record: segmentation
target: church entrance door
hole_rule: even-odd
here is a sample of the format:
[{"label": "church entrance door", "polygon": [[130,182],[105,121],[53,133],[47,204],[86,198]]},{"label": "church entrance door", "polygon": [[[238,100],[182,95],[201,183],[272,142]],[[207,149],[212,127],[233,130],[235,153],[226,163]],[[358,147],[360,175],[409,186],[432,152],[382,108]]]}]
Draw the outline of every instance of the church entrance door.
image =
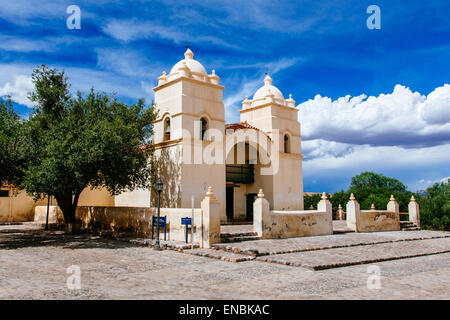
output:
[{"label": "church entrance door", "polygon": [[226,187],[226,213],[227,219],[228,221],[232,221],[234,217],[234,189],[231,185],[231,187]]}]

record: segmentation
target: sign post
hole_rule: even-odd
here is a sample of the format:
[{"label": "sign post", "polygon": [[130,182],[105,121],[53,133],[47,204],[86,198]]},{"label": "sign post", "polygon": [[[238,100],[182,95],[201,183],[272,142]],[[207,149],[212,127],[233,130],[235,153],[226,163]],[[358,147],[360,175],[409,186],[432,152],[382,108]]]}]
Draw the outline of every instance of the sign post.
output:
[{"label": "sign post", "polygon": [[193,232],[194,226],[194,195],[192,195],[192,213],[191,224],[192,222],[191,227],[191,249],[194,249],[194,238],[193,234],[194,230]]}]

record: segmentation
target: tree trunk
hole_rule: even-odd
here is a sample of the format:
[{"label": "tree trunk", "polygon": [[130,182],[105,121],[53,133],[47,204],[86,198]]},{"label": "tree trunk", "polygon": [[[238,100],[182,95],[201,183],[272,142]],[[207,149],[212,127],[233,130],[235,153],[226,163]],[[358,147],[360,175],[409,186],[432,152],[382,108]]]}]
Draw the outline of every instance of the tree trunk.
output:
[{"label": "tree trunk", "polygon": [[75,209],[77,208],[71,208],[70,208],[68,213],[67,211],[67,217],[65,213],[64,215],[66,228],[66,233],[69,234],[74,234],[78,233],[79,230],[77,226],[75,214]]},{"label": "tree trunk", "polygon": [[74,234],[78,233],[79,229],[76,222],[76,218],[75,214],[79,196],[81,192],[77,192],[73,198],[72,196],[72,192],[68,192],[63,195],[54,195],[62,212],[64,217],[64,221],[66,226],[66,234]]}]

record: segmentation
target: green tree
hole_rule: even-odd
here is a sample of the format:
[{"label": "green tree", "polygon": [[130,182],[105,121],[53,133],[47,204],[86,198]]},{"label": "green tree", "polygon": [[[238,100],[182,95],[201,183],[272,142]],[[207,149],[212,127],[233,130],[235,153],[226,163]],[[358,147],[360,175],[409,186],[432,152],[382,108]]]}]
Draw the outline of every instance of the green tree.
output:
[{"label": "green tree", "polygon": [[152,133],[151,123],[156,118],[153,106],[146,108],[143,99],[130,106],[120,101],[113,95],[92,91],[85,96],[78,92],[75,97],[70,97],[68,81],[63,72],[53,69],[49,69],[44,65],[34,70],[32,77],[35,88],[30,97],[36,106],[25,127],[25,146],[28,158],[22,187],[29,193],[37,197],[42,193],[54,196],[63,214],[68,231],[74,230],[76,208],[81,192],[87,188],[104,187],[112,194],[118,194],[126,190],[132,190],[139,187],[146,188],[150,187],[150,176],[149,161],[152,157],[152,149],[141,147],[148,143]]},{"label": "green tree", "polygon": [[335,215],[338,210],[339,204],[341,204],[343,208],[344,212],[346,209],[346,205],[349,200],[350,196],[350,193],[343,190],[340,191],[335,193],[329,197],[329,199],[332,204],[332,210]]},{"label": "green tree", "polygon": [[351,180],[350,189],[353,190],[375,189],[386,188],[394,192],[405,193],[407,192],[407,187],[403,183],[398,180],[394,178],[388,177],[381,174],[376,173],[368,171],[367,172],[363,172],[358,175],[354,176]]},{"label": "green tree", "polygon": [[348,194],[353,193],[358,201],[361,205],[361,209],[369,210],[372,204],[373,203],[377,209],[385,209],[390,198],[390,195],[393,194],[400,207],[400,212],[407,212],[410,198],[412,194],[403,183],[396,179],[372,172],[362,172],[362,173],[353,177],[349,188],[347,192]]},{"label": "green tree", "polygon": [[317,205],[321,199],[321,195],[319,194],[314,194],[310,195],[304,195],[304,206],[305,210],[310,210],[311,206],[315,210],[317,209]]},{"label": "green tree", "polygon": [[22,134],[23,122],[15,111],[9,98],[5,101],[0,99],[0,185],[16,185],[20,183],[23,176],[24,154],[21,149],[22,145]]},{"label": "green tree", "polygon": [[436,183],[425,191],[423,195],[415,195],[416,198],[420,206],[420,211],[421,227],[425,229],[429,229],[450,230],[450,183]]}]

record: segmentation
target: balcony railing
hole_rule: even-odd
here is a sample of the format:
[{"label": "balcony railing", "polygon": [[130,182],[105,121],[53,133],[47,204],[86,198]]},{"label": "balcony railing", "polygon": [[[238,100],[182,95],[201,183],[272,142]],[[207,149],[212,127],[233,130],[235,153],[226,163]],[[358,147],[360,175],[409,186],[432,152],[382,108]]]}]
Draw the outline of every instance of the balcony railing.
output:
[{"label": "balcony railing", "polygon": [[245,164],[241,165],[226,165],[226,182],[243,183],[253,183],[254,181],[254,168],[253,164]]}]

